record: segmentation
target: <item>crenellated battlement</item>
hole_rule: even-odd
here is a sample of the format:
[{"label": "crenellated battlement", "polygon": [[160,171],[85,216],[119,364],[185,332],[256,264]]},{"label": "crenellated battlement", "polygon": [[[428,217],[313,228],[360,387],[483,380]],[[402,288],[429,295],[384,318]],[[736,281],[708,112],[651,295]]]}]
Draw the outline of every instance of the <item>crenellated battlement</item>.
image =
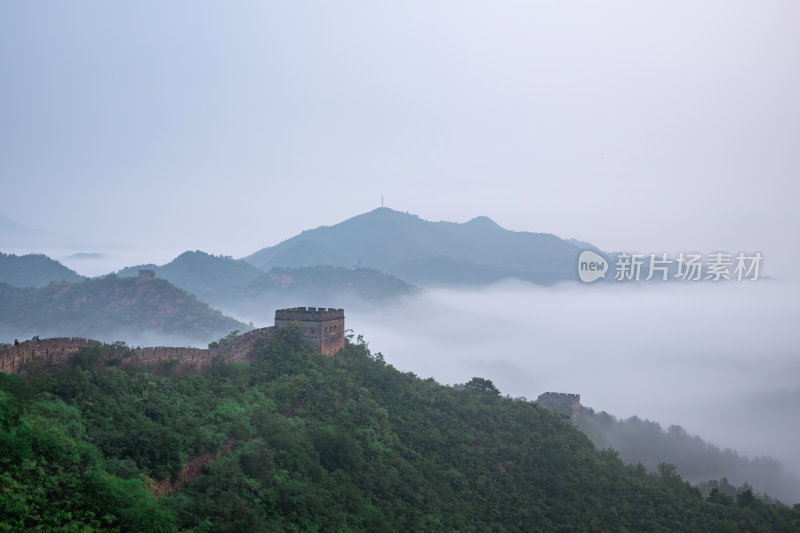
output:
[{"label": "crenellated battlement", "polygon": [[[182,375],[206,370],[220,357],[229,362],[244,362],[250,360],[250,353],[256,342],[273,334],[277,328],[273,326],[252,330],[231,340],[225,344],[213,349],[186,347],[139,347],[135,348],[121,347],[107,355],[109,359],[117,357],[119,351],[125,363],[137,363],[149,366],[165,364],[174,364],[178,373]],[[79,351],[90,346],[116,346],[91,339],[75,337],[71,338],[50,338],[24,341],[18,345],[0,344],[0,371],[7,373],[25,373],[28,369],[53,364],[69,364]]]},{"label": "crenellated battlement", "polygon": [[60,338],[52,338],[35,341],[34,340],[24,341],[17,345],[6,344],[0,345],[0,371],[7,373],[18,373],[30,364],[34,363],[40,365],[64,363],[82,349],[95,345],[99,346],[103,344],[99,341],[78,337],[62,337]]},{"label": "crenellated battlement", "polygon": [[580,403],[580,395],[567,393],[553,392],[546,392],[537,397],[537,403],[550,410],[563,414],[568,415],[573,422],[579,418],[581,406]]},{"label": "crenellated battlement", "polygon": [[297,307],[291,308],[276,310],[275,315],[276,325],[278,325],[278,321],[285,322],[302,321],[300,322],[315,321],[324,321],[340,319],[344,319],[344,309],[304,307]]},{"label": "crenellated battlement", "polygon": [[566,401],[580,401],[580,394],[565,393],[557,392],[545,392],[539,396],[538,400]]},{"label": "crenellated battlement", "polygon": [[[344,310],[336,309],[298,307],[276,311],[275,325],[251,330],[228,341],[213,349],[182,347],[140,347],[134,348],[118,347],[124,364],[137,362],[149,366],[166,364],[174,366],[176,372],[182,375],[201,372],[211,367],[216,361],[239,362],[250,361],[250,354],[255,344],[263,339],[267,340],[274,335],[279,327],[297,322],[302,326],[303,336],[311,348],[329,356],[335,355],[344,345]],[[80,350],[92,346],[111,346],[100,341],[78,337],[64,337],[23,341],[18,345],[0,344],[0,372],[11,373],[25,373],[28,369],[53,364],[69,364]],[[113,351],[107,357],[114,358],[119,356]]]},{"label": "crenellated battlement", "polygon": [[291,324],[296,322],[301,324],[303,335],[308,345],[326,355],[332,356],[345,347],[344,326],[344,309],[303,307],[275,310],[275,326],[279,327]]}]

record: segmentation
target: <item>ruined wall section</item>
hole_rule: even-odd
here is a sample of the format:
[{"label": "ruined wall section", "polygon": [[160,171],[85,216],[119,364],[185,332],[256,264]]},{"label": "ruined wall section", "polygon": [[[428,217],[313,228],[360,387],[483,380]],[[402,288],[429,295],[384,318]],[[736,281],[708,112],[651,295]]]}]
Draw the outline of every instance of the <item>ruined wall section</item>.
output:
[{"label": "ruined wall section", "polygon": [[[172,368],[174,372],[180,375],[202,372],[219,362],[249,362],[251,351],[257,342],[272,335],[276,327],[266,327],[252,330],[215,349],[207,349],[184,347],[141,347],[128,350],[120,348],[119,355],[112,352],[106,356],[109,360],[119,358],[123,364],[140,364],[152,367],[162,366]],[[54,338],[24,341],[17,346],[6,344],[0,344],[0,371],[7,373],[25,373],[28,369],[53,364],[71,364],[79,351],[90,346],[104,346],[103,342],[82,338]]]},{"label": "ruined wall section", "polygon": [[19,373],[29,366],[39,366],[49,364],[64,364],[69,363],[77,352],[92,345],[103,345],[100,341],[77,337],[65,337],[63,338],[52,338],[35,341],[31,340],[22,342],[18,345],[4,344],[0,345],[0,371],[7,373]]},{"label": "ruined wall section", "polygon": [[275,317],[275,326],[280,327],[297,322],[301,325],[305,341],[311,348],[320,352],[327,356],[333,356],[345,346],[344,327],[344,309],[303,307],[285,309],[276,310]]},{"label": "ruined wall section", "polygon": [[251,352],[254,346],[262,339],[269,339],[278,329],[274,326],[254,329],[236,337],[227,343],[219,347],[209,351],[212,357],[221,356],[224,360],[232,362],[251,362]]},{"label": "ruined wall section", "polygon": [[537,403],[548,409],[569,416],[574,423],[579,417],[581,407],[580,400],[580,395],[576,394],[553,392],[547,392],[540,395],[537,400]]},{"label": "ruined wall section", "polygon": [[[120,346],[118,351],[105,355],[108,361],[100,361],[101,365],[119,359],[122,365],[137,363],[153,367],[163,366],[180,375],[205,371],[217,363],[251,361],[251,352],[256,343],[275,334],[279,327],[297,322],[301,324],[305,340],[313,349],[331,357],[345,347],[344,326],[344,313],[343,309],[303,307],[276,310],[274,326],[255,329],[241,335],[214,349],[207,349],[184,347],[142,347],[130,349]],[[0,372],[23,374],[29,369],[50,364],[71,364],[79,351],[90,346],[105,346],[100,341],[76,337],[24,341],[18,345],[0,344]]]}]

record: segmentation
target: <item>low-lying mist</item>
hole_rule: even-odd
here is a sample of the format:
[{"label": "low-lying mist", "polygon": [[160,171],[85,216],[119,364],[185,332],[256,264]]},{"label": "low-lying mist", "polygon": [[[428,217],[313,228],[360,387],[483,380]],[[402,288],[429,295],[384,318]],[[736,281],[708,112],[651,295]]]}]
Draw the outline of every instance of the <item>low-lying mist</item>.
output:
[{"label": "low-lying mist", "polygon": [[[800,428],[796,423],[800,402],[800,284],[764,279],[754,282],[584,285],[573,282],[547,288],[511,280],[481,289],[429,289],[392,305],[364,307],[348,301],[297,301],[292,305],[321,305],[346,308],[346,327],[364,336],[373,352],[382,352],[388,362],[402,370],[447,384],[463,383],[475,376],[491,379],[503,394],[531,399],[546,391],[580,393],[583,404],[621,419],[634,416],[659,422],[664,429],[675,424],[707,441],[752,457],[769,455],[780,460],[792,473],[800,474]],[[152,332],[115,332],[99,340],[126,340],[130,346],[181,345],[205,347],[208,342]],[[253,302],[238,309],[222,309],[224,313],[259,327],[273,324],[274,308],[286,306],[279,302]],[[16,336],[26,332],[7,332]]]},{"label": "low-lying mist", "polygon": [[401,304],[367,312],[347,311],[347,327],[364,336],[373,352],[380,351],[395,367],[448,384],[463,383],[475,376],[491,379],[504,394],[534,399],[544,391],[580,393],[583,404],[625,419],[634,415],[659,422],[664,428],[675,423],[706,440],[750,456],[772,455],[794,472],[800,472],[800,430],[795,421],[800,402],[800,337],[797,286],[775,281],[748,282],[593,286],[569,284],[546,288],[520,282],[505,282],[480,290],[430,290]]}]

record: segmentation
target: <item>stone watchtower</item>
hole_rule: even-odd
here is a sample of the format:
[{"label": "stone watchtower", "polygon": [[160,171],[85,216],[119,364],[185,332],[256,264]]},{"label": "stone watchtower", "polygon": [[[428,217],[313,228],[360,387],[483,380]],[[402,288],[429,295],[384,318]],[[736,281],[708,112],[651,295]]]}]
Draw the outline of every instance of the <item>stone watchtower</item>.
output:
[{"label": "stone watchtower", "polygon": [[579,418],[581,407],[579,394],[575,394],[552,392],[547,392],[540,395],[537,400],[537,403],[548,409],[569,416],[574,423]]},{"label": "stone watchtower", "polygon": [[145,283],[154,280],[156,276],[155,270],[143,269],[139,271],[137,281],[139,283]]},{"label": "stone watchtower", "polygon": [[297,322],[301,323],[303,335],[307,344],[313,349],[319,351],[327,356],[333,356],[345,346],[344,328],[344,313],[343,309],[304,307],[293,308],[276,310],[275,315],[275,326],[279,327]]}]

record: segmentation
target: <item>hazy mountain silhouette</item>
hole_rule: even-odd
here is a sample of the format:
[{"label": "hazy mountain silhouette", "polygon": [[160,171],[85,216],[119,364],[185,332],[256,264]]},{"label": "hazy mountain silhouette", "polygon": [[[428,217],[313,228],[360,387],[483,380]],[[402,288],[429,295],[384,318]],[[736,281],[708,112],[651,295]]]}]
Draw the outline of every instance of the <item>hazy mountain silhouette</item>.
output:
[{"label": "hazy mountain silhouette", "polygon": [[345,268],[329,266],[290,268],[274,268],[266,272],[243,260],[237,260],[230,257],[214,256],[201,251],[187,251],[163,266],[147,265],[128,267],[117,274],[124,277],[137,276],[140,269],[152,269],[160,277],[212,304],[239,309],[255,304],[267,303],[273,307],[305,305],[332,306],[340,307],[347,303],[358,303],[396,297],[417,292],[417,288],[401,280],[368,268]]},{"label": "hazy mountain silhouette", "polygon": [[141,265],[127,268],[117,272],[120,277],[137,276],[140,269],[150,269],[155,271],[158,277],[168,280],[176,286],[193,294],[204,301],[212,303],[226,302],[241,297],[246,286],[263,275],[263,271],[244,261],[224,256],[214,256],[201,251],[186,251],[165,265]]},{"label": "hazy mountain silhouette", "polygon": [[11,219],[4,215],[0,214],[0,249],[18,249],[31,250],[47,248],[94,248],[101,245],[107,248],[108,244],[102,244],[92,238],[81,235],[63,234],[53,231],[26,226]]},{"label": "hazy mountain silhouette", "polygon": [[164,279],[121,278],[111,275],[106,277],[86,280],[76,283],[52,283],[44,287],[23,289],[0,282],[0,319],[2,335],[29,339],[33,335],[48,336],[82,336],[100,340],[139,339],[146,335],[209,342],[235,329],[246,330],[247,326],[214,310],[191,294],[176,287]]},{"label": "hazy mountain silhouette", "polygon": [[17,247],[22,246],[31,247],[58,244],[60,236],[52,232],[28,227],[0,214],[0,247]]},{"label": "hazy mountain silhouette", "polygon": [[800,496],[800,480],[775,459],[770,457],[747,458],[730,449],[723,449],[702,439],[698,436],[688,434],[681,426],[673,425],[663,430],[659,423],[634,416],[624,420],[615,418],[604,411],[597,412],[590,408],[583,407],[576,426],[586,433],[598,449],[612,448],[619,452],[621,459],[630,464],[640,463],[650,470],[655,471],[660,463],[665,462],[675,465],[678,473],[685,479],[693,483],[724,478],[736,485],[748,484],[758,491],[790,503],[796,502]]},{"label": "hazy mountain silhouette", "polygon": [[250,303],[268,302],[277,307],[289,307],[298,305],[298,302],[306,302],[310,305],[352,308],[359,308],[368,303],[379,303],[418,293],[420,288],[371,268],[351,268],[326,266],[286,268],[275,267],[248,285],[245,297]]},{"label": "hazy mountain silhouette", "polygon": [[40,287],[48,284],[53,281],[77,282],[86,278],[58,262],[42,254],[30,254],[19,256],[0,252],[0,281],[18,287]]},{"label": "hazy mountain silhouette", "polygon": [[262,249],[243,259],[264,270],[279,267],[330,265],[344,267],[358,265],[377,269],[392,276],[422,285],[470,285],[487,283],[510,277],[546,284],[575,279],[575,263],[581,248],[575,243],[566,241],[552,234],[508,231],[486,217],[478,217],[464,223],[426,221],[417,216],[384,208],[379,208],[335,225],[308,230],[277,245]]}]

